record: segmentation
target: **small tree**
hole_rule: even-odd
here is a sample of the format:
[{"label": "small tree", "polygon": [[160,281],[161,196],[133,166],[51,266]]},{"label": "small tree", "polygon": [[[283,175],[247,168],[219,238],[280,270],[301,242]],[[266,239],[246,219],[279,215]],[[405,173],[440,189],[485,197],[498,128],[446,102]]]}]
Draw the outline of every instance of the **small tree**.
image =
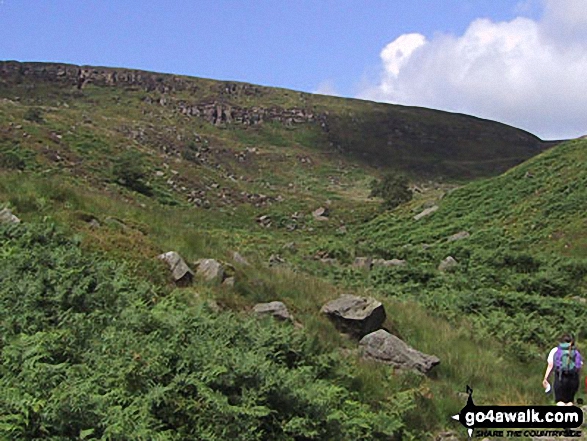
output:
[{"label": "small tree", "polygon": [[112,170],[113,175],[116,182],[128,188],[148,196],[152,196],[152,190],[150,186],[146,181],[147,174],[146,169],[147,168],[143,157],[136,151],[129,150],[123,153],[119,156],[115,158]]},{"label": "small tree", "polygon": [[382,205],[384,209],[392,209],[412,199],[412,193],[409,189],[407,176],[395,173],[387,173],[381,181],[374,179],[371,183],[371,190],[370,197],[380,197],[384,200]]}]

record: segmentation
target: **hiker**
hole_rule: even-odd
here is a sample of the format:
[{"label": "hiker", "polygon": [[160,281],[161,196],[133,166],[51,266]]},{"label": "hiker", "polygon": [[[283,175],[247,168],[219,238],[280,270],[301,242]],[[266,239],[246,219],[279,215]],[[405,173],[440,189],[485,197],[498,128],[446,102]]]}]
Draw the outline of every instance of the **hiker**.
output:
[{"label": "hiker", "polygon": [[571,335],[566,333],[561,336],[559,345],[551,350],[547,359],[548,364],[546,370],[543,382],[544,389],[548,389],[549,384],[548,379],[551,373],[554,369],[554,395],[557,406],[568,406],[573,405],[574,398],[579,386],[579,373],[582,366],[582,358]]}]

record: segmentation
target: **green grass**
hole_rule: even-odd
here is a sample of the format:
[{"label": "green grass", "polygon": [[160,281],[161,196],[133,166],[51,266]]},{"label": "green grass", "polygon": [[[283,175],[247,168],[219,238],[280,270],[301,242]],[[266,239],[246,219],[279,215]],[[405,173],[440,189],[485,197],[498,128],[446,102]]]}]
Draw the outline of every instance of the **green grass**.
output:
[{"label": "green grass", "polygon": [[[80,92],[62,83],[0,83],[0,206],[8,206],[28,225],[54,223],[79,243],[81,252],[104,257],[126,267],[130,278],[141,278],[181,306],[154,308],[139,305],[131,312],[174,328],[185,316],[182,307],[197,316],[202,305],[212,300],[225,310],[219,316],[246,318],[255,302],[278,300],[285,302],[309,339],[319,339],[322,350],[342,359],[332,384],[348,389],[373,412],[395,405],[405,438],[432,439],[439,430],[456,427],[447,419],[465,404],[461,393],[467,384],[473,386],[477,404],[518,404],[546,402],[540,386],[546,352],[563,328],[577,331],[581,344],[587,336],[585,307],[572,297],[587,297],[587,239],[582,204],[586,199],[587,178],[584,170],[586,141],[574,141],[556,147],[494,178],[469,182],[471,178],[496,174],[534,155],[546,145],[532,137],[503,126],[457,115],[244,85],[229,94],[218,81],[183,78],[195,89],[170,92],[164,98],[195,103],[219,100],[234,106],[300,108],[327,115],[328,131],[318,121],[289,127],[274,122],[251,127],[214,126],[202,119],[186,116],[156,102],[163,94],[136,87],[106,87],[90,84]],[[356,352],[356,342],[343,338],[319,311],[325,302],[345,292],[375,296],[384,303],[389,316],[385,325],[419,350],[439,356],[442,364],[427,377],[395,372],[392,368],[361,361]],[[154,256],[171,249],[179,252],[189,264],[202,257],[232,263],[231,251],[239,251],[253,264],[248,267],[235,265],[235,288],[198,283],[186,289],[173,289],[164,267]],[[370,181],[393,168],[401,168],[426,191],[392,212],[382,212],[379,200],[368,198]],[[407,259],[407,266],[361,272],[349,266],[357,256]],[[142,161],[139,180],[152,191],[139,191],[123,179],[125,169],[115,169],[125,151]],[[461,263],[454,273],[441,274],[435,267],[449,254]],[[415,222],[412,217],[433,201],[441,207],[433,215]],[[329,221],[315,221],[310,213],[322,205],[330,208]],[[449,243],[447,237],[465,229],[472,234],[467,240]],[[287,262],[282,266],[268,268],[269,255],[280,254]],[[328,267],[313,258],[326,252],[339,263]],[[266,229],[255,220],[269,214],[273,223]],[[268,332],[282,332],[270,322],[259,325]],[[112,333],[108,345],[116,347],[117,331]],[[209,208],[196,206],[193,197],[206,202]],[[355,408],[356,417],[361,419],[366,409]],[[458,131],[463,141],[455,144],[453,135]],[[517,144],[510,141],[519,135],[526,140]],[[217,320],[206,312],[201,320]],[[138,332],[137,342],[148,338]]]}]

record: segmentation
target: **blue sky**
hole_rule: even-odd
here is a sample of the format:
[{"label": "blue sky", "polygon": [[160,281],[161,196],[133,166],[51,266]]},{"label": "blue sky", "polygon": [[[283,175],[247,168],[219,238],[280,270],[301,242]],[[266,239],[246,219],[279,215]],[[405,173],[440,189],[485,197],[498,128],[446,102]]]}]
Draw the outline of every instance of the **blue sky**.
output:
[{"label": "blue sky", "polygon": [[[266,85],[411,105],[419,105],[478,115],[524,128],[545,138],[572,137],[587,133],[587,121],[580,116],[572,117],[572,124],[563,124],[563,119],[552,121],[544,108],[532,113],[532,106],[539,106],[542,102],[528,98],[541,90],[541,82],[551,86],[557,73],[553,65],[570,62],[571,57],[558,58],[546,49],[553,42],[527,43],[555,26],[551,22],[579,18],[575,33],[562,37],[572,41],[580,41],[582,25],[587,26],[577,8],[558,13],[556,3],[584,4],[584,0],[301,0],[290,1],[260,0],[178,0],[174,1],[136,0],[0,0],[0,60],[53,61],[93,65],[125,67]],[[565,76],[566,94],[556,105],[577,109],[587,103],[587,94],[580,82],[570,84]],[[587,64],[587,47],[579,43],[571,71],[579,74]],[[546,54],[553,71],[537,74],[529,65],[546,60],[532,58],[537,51]],[[504,84],[524,92],[517,98],[503,89]],[[516,76],[532,78],[520,87]],[[569,105],[566,97],[577,100],[577,94],[580,100]],[[518,45],[512,49],[510,40]]]}]

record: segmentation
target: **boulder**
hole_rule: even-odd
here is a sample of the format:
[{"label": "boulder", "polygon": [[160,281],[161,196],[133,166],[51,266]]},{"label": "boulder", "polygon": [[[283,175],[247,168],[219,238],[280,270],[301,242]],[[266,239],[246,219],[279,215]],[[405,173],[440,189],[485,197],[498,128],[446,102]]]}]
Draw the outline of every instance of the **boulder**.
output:
[{"label": "boulder", "polygon": [[449,242],[461,240],[470,237],[470,233],[466,231],[462,231],[448,237],[447,240]]},{"label": "boulder", "polygon": [[399,369],[412,370],[425,374],[429,372],[432,368],[441,362],[436,356],[425,354],[413,348],[397,337],[382,329],[376,331],[364,336],[359,343],[363,358],[370,359],[386,364],[391,365]]},{"label": "boulder", "polygon": [[201,279],[208,282],[216,282],[220,283],[224,279],[224,275],[225,271],[224,267],[221,263],[214,259],[202,259],[197,262],[196,276]]},{"label": "boulder", "polygon": [[173,279],[175,283],[179,286],[184,286],[189,285],[192,281],[194,275],[192,270],[188,266],[183,259],[178,253],[174,251],[170,251],[162,254],[157,257],[166,262],[171,270]]},{"label": "boulder", "polygon": [[424,217],[428,216],[438,210],[439,207],[435,205],[422,211],[422,212],[413,217],[414,220],[419,220]]},{"label": "boulder", "polygon": [[353,268],[361,270],[367,270],[367,271],[371,269],[373,261],[371,257],[357,257],[354,262],[352,266]]},{"label": "boulder", "polygon": [[261,303],[257,304],[253,307],[253,311],[260,316],[270,315],[277,319],[285,321],[293,321],[293,317],[289,312],[285,304],[279,301],[274,301],[267,303]]},{"label": "boulder", "polygon": [[442,272],[447,272],[452,271],[458,266],[458,262],[451,256],[446,257],[443,261],[442,260],[438,267],[438,270]]},{"label": "boulder", "polygon": [[360,338],[380,328],[385,320],[386,316],[383,305],[378,301],[372,298],[360,297],[352,295],[344,294],[338,298],[327,303],[322,307],[321,312],[329,317],[338,329],[355,337]]},{"label": "boulder", "polygon": [[403,266],[406,264],[406,260],[396,259],[387,260],[383,259],[373,259],[372,263],[373,267],[388,267]]},{"label": "boulder", "polygon": [[20,223],[21,221],[18,217],[13,214],[8,208],[3,208],[0,212],[0,223]]}]

